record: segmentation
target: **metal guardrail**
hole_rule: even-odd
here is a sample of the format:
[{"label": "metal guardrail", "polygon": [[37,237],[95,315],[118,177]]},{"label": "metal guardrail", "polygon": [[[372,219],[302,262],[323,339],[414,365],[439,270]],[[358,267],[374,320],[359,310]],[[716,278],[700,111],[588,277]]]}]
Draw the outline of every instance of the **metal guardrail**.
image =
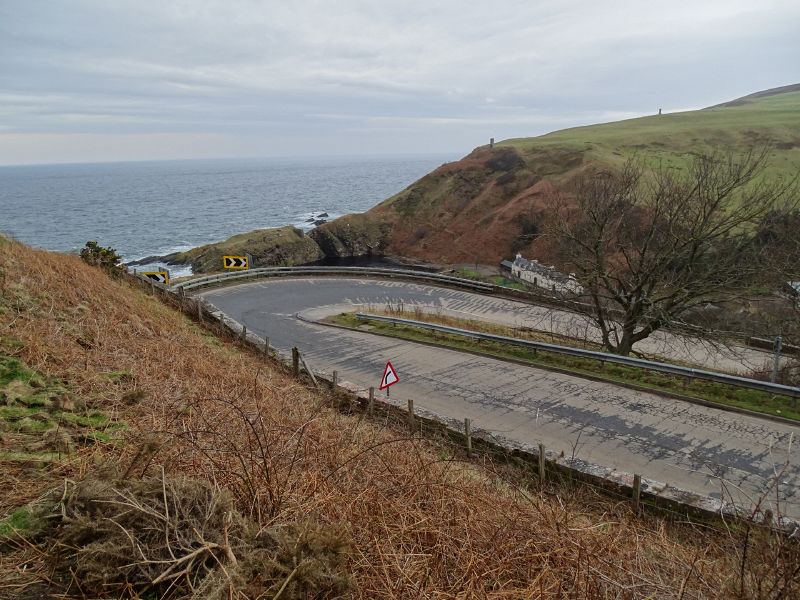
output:
[{"label": "metal guardrail", "polygon": [[[689,378],[698,379],[738,386],[800,399],[800,388],[752,379],[653,361],[593,351],[482,333],[417,321],[374,316],[368,316],[368,319],[408,324],[446,333],[452,333],[478,339],[490,340],[547,351],[641,368]],[[362,267],[270,267],[253,269],[241,272],[223,273],[199,278],[173,284],[169,289],[176,291],[196,289],[221,282],[294,275],[337,275],[393,277],[416,279],[451,285],[485,293],[496,293],[505,289],[501,286],[430,272],[401,269]],[[367,317],[359,313],[358,318]]]},{"label": "metal guardrail", "polygon": [[440,332],[454,334],[481,340],[492,341],[572,356],[586,358],[645,369],[693,379],[698,379],[753,389],[800,399],[800,388],[752,379],[664,363],[553,344],[524,340],[517,338],[483,333],[420,321],[355,313],[358,320],[368,320],[407,325]]},{"label": "metal guardrail", "polygon": [[352,275],[408,278],[426,280],[484,292],[493,292],[497,286],[472,280],[421,271],[398,269],[362,267],[270,267],[253,269],[244,272],[226,273],[208,276],[177,283],[172,285],[172,289],[182,289],[187,291],[222,282],[288,275]]}]

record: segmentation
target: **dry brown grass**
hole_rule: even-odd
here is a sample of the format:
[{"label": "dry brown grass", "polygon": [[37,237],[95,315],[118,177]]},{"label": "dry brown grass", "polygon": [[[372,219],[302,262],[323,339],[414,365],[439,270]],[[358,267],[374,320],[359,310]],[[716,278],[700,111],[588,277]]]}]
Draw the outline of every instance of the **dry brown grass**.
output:
[{"label": "dry brown grass", "polygon": [[366,310],[367,314],[415,320],[479,332],[531,341],[556,344],[578,348],[602,351],[602,346],[597,343],[570,337],[546,331],[533,329],[528,327],[517,327],[473,319],[461,318],[441,312],[431,312],[418,305],[409,307],[401,302],[397,304],[378,307],[370,307]]},{"label": "dry brown grass", "polygon": [[[3,352],[15,355],[42,374],[63,379],[77,396],[132,425],[124,444],[88,448],[44,472],[20,468],[13,474],[15,488],[0,495],[0,514],[7,513],[51,487],[99,473],[133,479],[166,473],[192,476],[224,490],[242,514],[264,528],[309,521],[338,528],[351,549],[346,566],[353,580],[349,595],[362,598],[676,598],[789,597],[796,592],[798,565],[795,547],[761,534],[696,528],[655,517],[636,517],[629,507],[576,484],[539,489],[521,470],[483,462],[468,462],[444,441],[421,439],[388,420],[379,423],[332,409],[323,397],[260,358],[210,336],[191,321],[125,282],[112,280],[76,259],[0,241],[0,267],[5,270],[0,319]],[[69,595],[81,597],[76,582],[58,578],[59,564],[39,546],[20,541],[13,552],[0,556],[0,596],[20,597],[32,582],[67,581]],[[229,597],[253,597],[246,587],[230,587]],[[121,381],[104,375],[114,370],[130,374]]]}]

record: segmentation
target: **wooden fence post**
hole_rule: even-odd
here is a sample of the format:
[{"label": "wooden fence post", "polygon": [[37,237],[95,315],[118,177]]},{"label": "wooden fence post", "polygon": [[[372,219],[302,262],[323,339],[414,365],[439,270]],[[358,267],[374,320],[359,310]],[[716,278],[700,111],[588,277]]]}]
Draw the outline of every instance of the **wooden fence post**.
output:
[{"label": "wooden fence post", "polygon": [[635,473],[633,484],[633,499],[634,509],[637,514],[640,508],[641,488],[641,475]]},{"label": "wooden fence post", "polygon": [[370,386],[369,391],[369,395],[367,407],[367,411],[368,415],[373,415],[374,405],[375,388]]},{"label": "wooden fence post", "polygon": [[299,351],[297,347],[292,347],[292,365],[293,373],[297,378],[300,372],[299,357]]},{"label": "wooden fence post", "polygon": [[413,399],[408,399],[407,403],[408,409],[408,416],[409,426],[413,428],[414,424],[414,403]]},{"label": "wooden fence post", "polygon": [[199,299],[197,301],[197,315],[198,321],[202,323],[203,322],[203,318],[202,305]]},{"label": "wooden fence post", "polygon": [[332,389],[334,393],[336,392],[338,384],[338,371],[334,370],[332,374]]},{"label": "wooden fence post", "polygon": [[538,467],[540,483],[544,483],[546,474],[545,468],[546,466],[545,457],[545,449],[544,444],[540,443],[538,446],[539,451],[538,460]]},{"label": "wooden fence post", "polygon": [[467,456],[471,458],[472,456],[472,449],[471,426],[471,422],[469,418],[464,418],[464,425],[466,442]]},{"label": "wooden fence post", "polygon": [[319,390],[319,384],[315,376],[313,371],[303,357],[300,354],[300,361],[311,379],[315,387]]},{"label": "wooden fence post", "polygon": [[269,357],[270,351],[269,337],[265,337],[264,348],[264,354],[268,357]]},{"label": "wooden fence post", "polygon": [[240,338],[242,342],[246,342],[247,336],[247,327],[244,325],[242,325],[242,329],[241,331]]}]

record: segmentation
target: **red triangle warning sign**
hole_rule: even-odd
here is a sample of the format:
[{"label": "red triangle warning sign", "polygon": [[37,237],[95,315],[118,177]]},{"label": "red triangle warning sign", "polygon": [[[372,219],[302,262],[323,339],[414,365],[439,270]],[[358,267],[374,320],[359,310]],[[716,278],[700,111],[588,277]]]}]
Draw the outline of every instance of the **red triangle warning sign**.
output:
[{"label": "red triangle warning sign", "polygon": [[393,366],[389,360],[387,362],[380,385],[379,390],[383,390],[388,388],[399,381],[399,378]]}]

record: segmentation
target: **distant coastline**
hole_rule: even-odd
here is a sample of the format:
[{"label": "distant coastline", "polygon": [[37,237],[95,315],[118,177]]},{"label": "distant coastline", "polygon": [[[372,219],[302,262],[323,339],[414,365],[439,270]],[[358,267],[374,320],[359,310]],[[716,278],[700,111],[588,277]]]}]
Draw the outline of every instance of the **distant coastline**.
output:
[{"label": "distant coastline", "polygon": [[364,211],[397,192],[452,157],[436,156],[284,159],[241,159],[123,162],[44,165],[8,165],[0,167],[0,205],[4,213],[0,231],[30,245],[56,251],[77,252],[89,239],[116,248],[127,262],[187,250],[254,229],[289,225],[309,229],[308,218],[327,211],[330,219],[347,213]]}]

